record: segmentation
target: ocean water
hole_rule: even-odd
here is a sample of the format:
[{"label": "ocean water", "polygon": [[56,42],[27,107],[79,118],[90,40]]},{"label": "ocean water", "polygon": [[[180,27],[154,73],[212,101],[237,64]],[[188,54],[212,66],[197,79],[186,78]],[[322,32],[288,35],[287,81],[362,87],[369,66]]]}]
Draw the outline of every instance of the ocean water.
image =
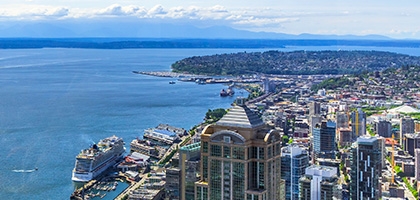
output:
[{"label": "ocean water", "polygon": [[[140,137],[145,129],[164,123],[187,129],[201,122],[207,109],[229,108],[235,97],[221,98],[219,94],[220,90],[227,87],[219,84],[199,85],[188,82],[178,82],[172,85],[167,82],[176,79],[147,76],[132,73],[133,70],[144,71],[169,71],[171,63],[183,58],[196,55],[206,55],[244,51],[264,51],[269,49],[139,49],[117,50],[79,49],[21,49],[17,50],[0,50],[0,199],[68,199],[74,188],[71,178],[71,173],[76,156],[80,150],[105,137],[116,135],[125,139],[126,147],[133,138]],[[419,49],[401,48],[333,47],[289,47],[281,50],[288,51],[305,49],[310,50],[384,50],[415,55],[420,55]],[[247,93],[237,91],[235,95],[247,95]]]}]

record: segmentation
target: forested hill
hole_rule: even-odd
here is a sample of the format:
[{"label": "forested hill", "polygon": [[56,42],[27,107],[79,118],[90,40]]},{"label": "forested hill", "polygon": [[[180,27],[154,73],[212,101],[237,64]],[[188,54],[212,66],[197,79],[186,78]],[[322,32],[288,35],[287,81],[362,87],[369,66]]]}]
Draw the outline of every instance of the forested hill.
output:
[{"label": "forested hill", "polygon": [[420,57],[387,52],[375,51],[296,51],[292,52],[270,51],[265,52],[255,52],[249,53],[245,52],[230,54],[220,54],[208,56],[196,56],[183,59],[172,64],[172,70],[175,72],[212,75],[238,75],[259,73],[270,74],[306,75],[315,74],[350,74],[359,73],[363,71],[371,71],[382,70],[391,67],[400,67],[406,65],[420,65]]}]

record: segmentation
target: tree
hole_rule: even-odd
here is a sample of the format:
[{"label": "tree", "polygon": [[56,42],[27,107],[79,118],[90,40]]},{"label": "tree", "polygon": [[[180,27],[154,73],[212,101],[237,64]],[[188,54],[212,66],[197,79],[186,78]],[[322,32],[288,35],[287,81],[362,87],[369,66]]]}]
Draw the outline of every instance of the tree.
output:
[{"label": "tree", "polygon": [[209,122],[212,122],[220,120],[227,112],[226,110],[222,108],[218,108],[218,109],[211,110],[211,109],[208,110],[205,116],[205,120]]}]

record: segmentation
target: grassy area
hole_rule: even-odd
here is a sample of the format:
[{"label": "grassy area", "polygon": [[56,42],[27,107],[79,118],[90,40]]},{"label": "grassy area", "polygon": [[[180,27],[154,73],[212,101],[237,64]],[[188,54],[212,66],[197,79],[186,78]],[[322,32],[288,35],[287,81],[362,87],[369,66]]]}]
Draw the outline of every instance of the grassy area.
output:
[{"label": "grassy area", "polygon": [[420,120],[420,113],[410,113],[408,114],[407,115],[417,120]]},{"label": "grassy area", "polygon": [[402,178],[407,187],[416,199],[418,198],[418,193],[416,189],[415,190],[415,186],[411,185],[408,180],[407,177],[404,177]]},{"label": "grassy area", "polygon": [[406,186],[416,199],[418,198],[418,191],[416,190],[416,186],[411,185],[407,178],[407,177],[402,176],[403,174],[403,172],[399,166],[394,166],[394,168],[396,175],[402,177],[402,179]]},{"label": "grassy area", "polygon": [[367,124],[366,127],[366,129],[369,134],[369,135],[374,136],[375,136],[375,132],[373,130],[373,126],[371,124]]}]

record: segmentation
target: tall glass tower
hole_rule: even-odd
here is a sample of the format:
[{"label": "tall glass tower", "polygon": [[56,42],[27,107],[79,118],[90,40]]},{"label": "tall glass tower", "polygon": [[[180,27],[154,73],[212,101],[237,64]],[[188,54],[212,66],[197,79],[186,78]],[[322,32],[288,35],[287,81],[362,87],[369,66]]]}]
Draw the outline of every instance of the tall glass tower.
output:
[{"label": "tall glass tower", "polygon": [[354,200],[365,199],[379,199],[381,196],[381,185],[379,179],[381,177],[382,167],[382,149],[379,140],[375,137],[359,137],[352,147],[351,158],[351,172],[350,195],[350,199]]},{"label": "tall glass tower", "polygon": [[299,200],[299,179],[305,174],[305,170],[309,165],[309,159],[308,152],[304,149],[297,146],[288,146],[282,148],[281,161],[281,178],[285,180],[285,188],[286,200]]}]

